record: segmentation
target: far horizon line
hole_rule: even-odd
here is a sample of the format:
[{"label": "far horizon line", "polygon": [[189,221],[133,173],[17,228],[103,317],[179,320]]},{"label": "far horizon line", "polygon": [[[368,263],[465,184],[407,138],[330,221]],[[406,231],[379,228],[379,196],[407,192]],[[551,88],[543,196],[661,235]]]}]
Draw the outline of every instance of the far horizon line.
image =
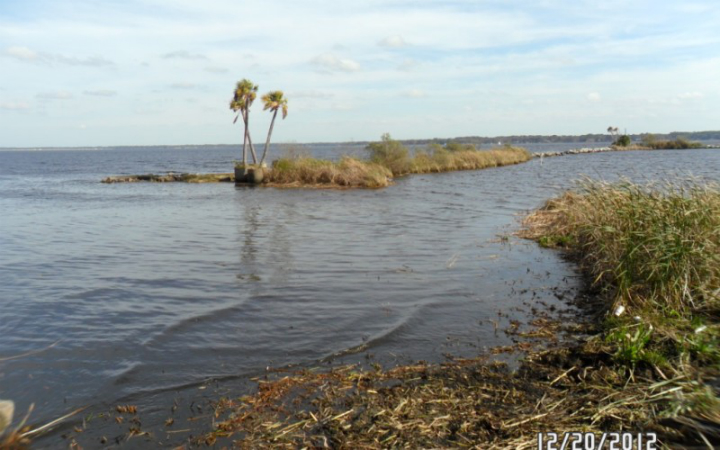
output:
[{"label": "far horizon line", "polygon": [[[493,136],[472,136],[421,138],[395,139],[400,142],[420,144],[427,143],[459,141],[484,141],[488,143],[497,141],[501,143],[543,143],[536,140],[541,139],[555,139],[544,143],[574,143],[580,138],[593,139],[606,138],[601,141],[612,141],[613,136],[607,133],[587,133],[583,134],[567,134],[563,135],[553,134],[541,134],[505,135]],[[0,151],[17,150],[69,150],[92,149],[131,148],[187,147],[229,147],[243,145],[239,143],[218,143],[216,144],[134,144],[100,145],[58,146],[29,146],[25,147],[11,146],[0,146]],[[283,146],[290,145],[357,145],[367,144],[378,140],[351,140],[347,141],[324,141],[298,142],[294,141],[274,143],[270,144]],[[664,133],[656,133],[648,132],[627,134],[632,138],[649,135],[660,136],[677,136],[701,134],[715,134],[719,135],[708,139],[720,139],[720,130],[705,130],[701,131],[675,131]],[[523,141],[522,138],[535,140],[537,142]]]}]

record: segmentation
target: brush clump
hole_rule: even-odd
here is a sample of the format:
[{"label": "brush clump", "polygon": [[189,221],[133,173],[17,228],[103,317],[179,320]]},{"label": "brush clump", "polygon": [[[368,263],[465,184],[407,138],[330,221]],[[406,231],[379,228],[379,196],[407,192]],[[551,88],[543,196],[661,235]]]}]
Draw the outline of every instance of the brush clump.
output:
[{"label": "brush clump", "polygon": [[541,209],[526,219],[526,236],[550,243],[554,241],[571,246],[580,257],[583,268],[589,272],[596,285],[609,293],[614,303],[685,315],[694,312],[718,313],[718,290],[720,286],[720,195],[717,185],[687,182],[641,185],[625,182],[613,183],[586,181],[575,190],[549,202]]},{"label": "brush clump", "polygon": [[532,156],[526,149],[508,146],[499,149],[487,150],[479,150],[472,144],[462,144],[450,141],[444,146],[437,144],[431,144],[426,148],[415,152],[414,156],[410,156],[410,151],[400,142],[392,139],[389,134],[385,134],[380,142],[373,142],[367,146],[370,156],[370,160],[389,168],[395,177],[411,174],[434,173],[464,170],[476,170],[493,167],[522,163],[530,160]]},{"label": "brush clump", "polygon": [[[720,401],[710,383],[718,377],[720,366],[720,192],[720,185],[692,179],[640,185],[625,181],[613,183],[585,180],[574,190],[547,202],[545,206],[526,218],[523,235],[546,245],[566,247],[578,262],[603,305],[604,315],[599,321],[600,329],[594,340],[612,357],[611,362],[630,387],[649,386],[661,383],[665,392],[674,394],[658,404],[641,395],[637,410],[646,410],[652,404],[650,422],[678,429],[686,440],[692,434],[702,444],[720,443]],[[632,402],[626,393],[617,391],[619,401]]]},{"label": "brush clump", "polygon": [[302,156],[293,158],[289,157],[279,159],[275,161],[266,178],[266,184],[277,186],[314,186],[321,187],[328,186],[344,188],[358,187],[363,188],[377,188],[389,186],[393,174],[386,168],[376,163],[363,161],[345,156],[337,162]]}]

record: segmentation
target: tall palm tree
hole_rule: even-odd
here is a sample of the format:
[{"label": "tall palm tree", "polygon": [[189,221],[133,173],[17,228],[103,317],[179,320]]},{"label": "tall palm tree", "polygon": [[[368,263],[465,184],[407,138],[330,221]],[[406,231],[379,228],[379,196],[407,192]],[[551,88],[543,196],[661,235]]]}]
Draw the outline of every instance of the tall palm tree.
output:
[{"label": "tall palm tree", "polygon": [[234,124],[240,115],[242,116],[244,125],[243,160],[243,165],[247,166],[247,157],[246,146],[249,145],[253,158],[253,163],[257,165],[257,158],[250,135],[249,126],[249,109],[257,95],[258,85],[253,84],[249,79],[244,79],[236,83],[236,88],[234,92],[234,96],[230,103],[230,107],[233,111],[238,112],[233,122]]},{"label": "tall palm tree", "polygon": [[264,110],[269,110],[273,112],[273,115],[263,153],[260,163],[261,168],[264,163],[267,155],[276,117],[279,110],[282,110],[282,118],[285,119],[288,113],[288,102],[283,92],[278,90],[279,91],[272,91],[264,95],[262,98],[264,105]]}]

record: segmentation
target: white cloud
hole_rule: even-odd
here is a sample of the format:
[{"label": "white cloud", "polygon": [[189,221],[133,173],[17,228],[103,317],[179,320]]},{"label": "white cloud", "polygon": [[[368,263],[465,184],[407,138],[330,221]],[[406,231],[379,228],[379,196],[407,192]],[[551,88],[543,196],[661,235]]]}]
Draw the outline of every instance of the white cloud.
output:
[{"label": "white cloud", "polygon": [[601,96],[599,93],[595,92],[592,92],[587,95],[587,100],[591,102],[597,102],[601,101]]},{"label": "white cloud", "polygon": [[695,92],[686,92],[679,95],[677,96],[681,100],[696,99],[700,99],[704,97],[702,93],[694,91]]},{"label": "white cloud", "polygon": [[28,110],[30,107],[27,103],[23,102],[2,102],[4,103],[0,103],[0,109],[14,111]]},{"label": "white cloud", "polygon": [[288,98],[301,98],[322,99],[326,99],[333,98],[335,94],[314,90],[308,90],[306,91],[302,91],[292,92],[288,94]]},{"label": "white cloud", "polygon": [[73,56],[66,56],[62,54],[42,52],[37,52],[27,47],[17,46],[7,48],[5,52],[6,56],[14,58],[21,61],[29,62],[50,63],[48,64],[56,63],[74,66],[81,66],[96,67],[111,66],[115,63],[99,56],[94,56],[81,58]]},{"label": "white cloud", "polygon": [[178,50],[180,51],[175,51],[167,53],[162,56],[165,59],[176,59],[197,60],[208,60],[207,56],[200,54],[195,53],[195,54],[189,52],[184,50]]},{"label": "white cloud", "polygon": [[84,58],[70,57],[65,56],[61,55],[51,55],[50,60],[56,62],[73,66],[101,67],[113,66],[115,64],[113,62],[102,57],[96,56]]},{"label": "white cloud", "polygon": [[316,57],[311,60],[311,64],[322,70],[336,72],[336,71],[349,72],[355,72],[360,70],[360,64],[351,59],[343,58],[339,58],[331,54],[327,53]]},{"label": "white cloud", "polygon": [[35,61],[38,57],[38,53],[26,47],[19,47],[10,47],[5,50],[5,55],[21,60],[26,61]]},{"label": "white cloud", "polygon": [[406,41],[401,36],[397,35],[392,35],[394,36],[389,36],[385,38],[378,42],[379,46],[391,48],[401,48],[407,46]]},{"label": "white cloud", "polygon": [[117,95],[117,91],[112,90],[108,90],[100,89],[98,90],[87,90],[83,91],[84,96],[85,95],[91,96],[108,97],[112,97],[116,95]]},{"label": "white cloud", "polygon": [[72,94],[66,91],[56,91],[54,92],[45,92],[37,94],[36,98],[47,100],[65,100],[73,98]]},{"label": "white cloud", "polygon": [[398,64],[397,70],[399,70],[405,72],[409,72],[415,70],[420,65],[417,60],[411,59],[405,59],[399,66]]},{"label": "white cloud", "polygon": [[211,73],[220,74],[228,73],[230,71],[226,68],[218,67],[206,67],[204,70],[207,72]]},{"label": "white cloud", "polygon": [[186,82],[178,82],[170,85],[171,88],[176,89],[195,89],[199,86],[197,84]]}]

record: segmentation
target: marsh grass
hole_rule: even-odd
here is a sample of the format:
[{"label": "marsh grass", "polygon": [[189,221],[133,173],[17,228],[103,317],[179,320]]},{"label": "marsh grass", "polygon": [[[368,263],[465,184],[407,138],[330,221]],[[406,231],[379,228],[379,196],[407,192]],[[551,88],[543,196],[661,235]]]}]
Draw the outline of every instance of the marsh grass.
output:
[{"label": "marsh grass", "polygon": [[521,163],[532,159],[532,155],[525,149],[516,147],[507,147],[490,150],[479,150],[470,144],[461,144],[450,142],[444,146],[432,144],[411,156],[410,152],[401,142],[393,140],[387,133],[381,141],[372,143],[367,146],[371,161],[387,167],[395,177],[413,174],[436,173],[463,170],[475,170]]},{"label": "marsh grass", "polygon": [[524,149],[511,147],[489,151],[477,150],[470,145],[431,146],[411,156],[410,151],[401,143],[385,135],[381,142],[372,143],[368,146],[369,158],[365,160],[344,156],[337,162],[312,158],[305,155],[288,155],[275,161],[265,180],[268,185],[283,187],[302,187],[377,188],[385,187],[391,184],[393,178],[414,174],[433,173],[463,170],[474,170],[520,163],[532,159],[531,154]]},{"label": "marsh grass", "polygon": [[674,140],[656,141],[652,141],[645,144],[652,149],[660,150],[665,149],[693,149],[702,148],[702,144],[698,142],[693,142],[680,138]]},{"label": "marsh grass", "polygon": [[419,151],[411,161],[410,168],[410,173],[433,173],[463,170],[475,170],[521,163],[531,159],[530,153],[521,148],[507,148],[491,150],[469,150],[449,151],[443,148],[435,148],[428,151]]},{"label": "marsh grass", "polygon": [[266,178],[268,184],[284,186],[326,186],[348,188],[352,187],[373,188],[385,187],[389,185],[392,174],[387,168],[372,162],[363,161],[349,157],[343,157],[337,162],[301,156],[299,157],[287,157],[276,160]]},{"label": "marsh grass", "polygon": [[718,314],[720,304],[720,191],[717,185],[692,182],[640,185],[624,182],[614,184],[586,181],[576,190],[548,202],[543,209],[530,216],[525,223],[530,227],[525,236],[542,240],[572,242],[583,266],[592,277],[594,284],[609,293],[613,302],[638,309],[649,308],[662,313],[673,312],[684,318],[694,312]]},{"label": "marsh grass", "polygon": [[634,379],[637,373],[649,370],[665,381],[665,389],[675,394],[654,409],[653,422],[693,433],[709,447],[720,442],[720,401],[708,382],[720,374],[720,327],[717,320],[720,315],[720,186],[688,179],[671,183],[634,184],[626,181],[615,183],[584,181],[576,189],[546,203],[544,207],[526,218],[524,236],[548,244],[562,240],[567,243],[571,255],[578,260],[588,279],[604,301],[606,313],[598,339],[609,347],[604,350],[612,355],[612,362],[628,380],[626,385],[643,386],[649,382]]}]

